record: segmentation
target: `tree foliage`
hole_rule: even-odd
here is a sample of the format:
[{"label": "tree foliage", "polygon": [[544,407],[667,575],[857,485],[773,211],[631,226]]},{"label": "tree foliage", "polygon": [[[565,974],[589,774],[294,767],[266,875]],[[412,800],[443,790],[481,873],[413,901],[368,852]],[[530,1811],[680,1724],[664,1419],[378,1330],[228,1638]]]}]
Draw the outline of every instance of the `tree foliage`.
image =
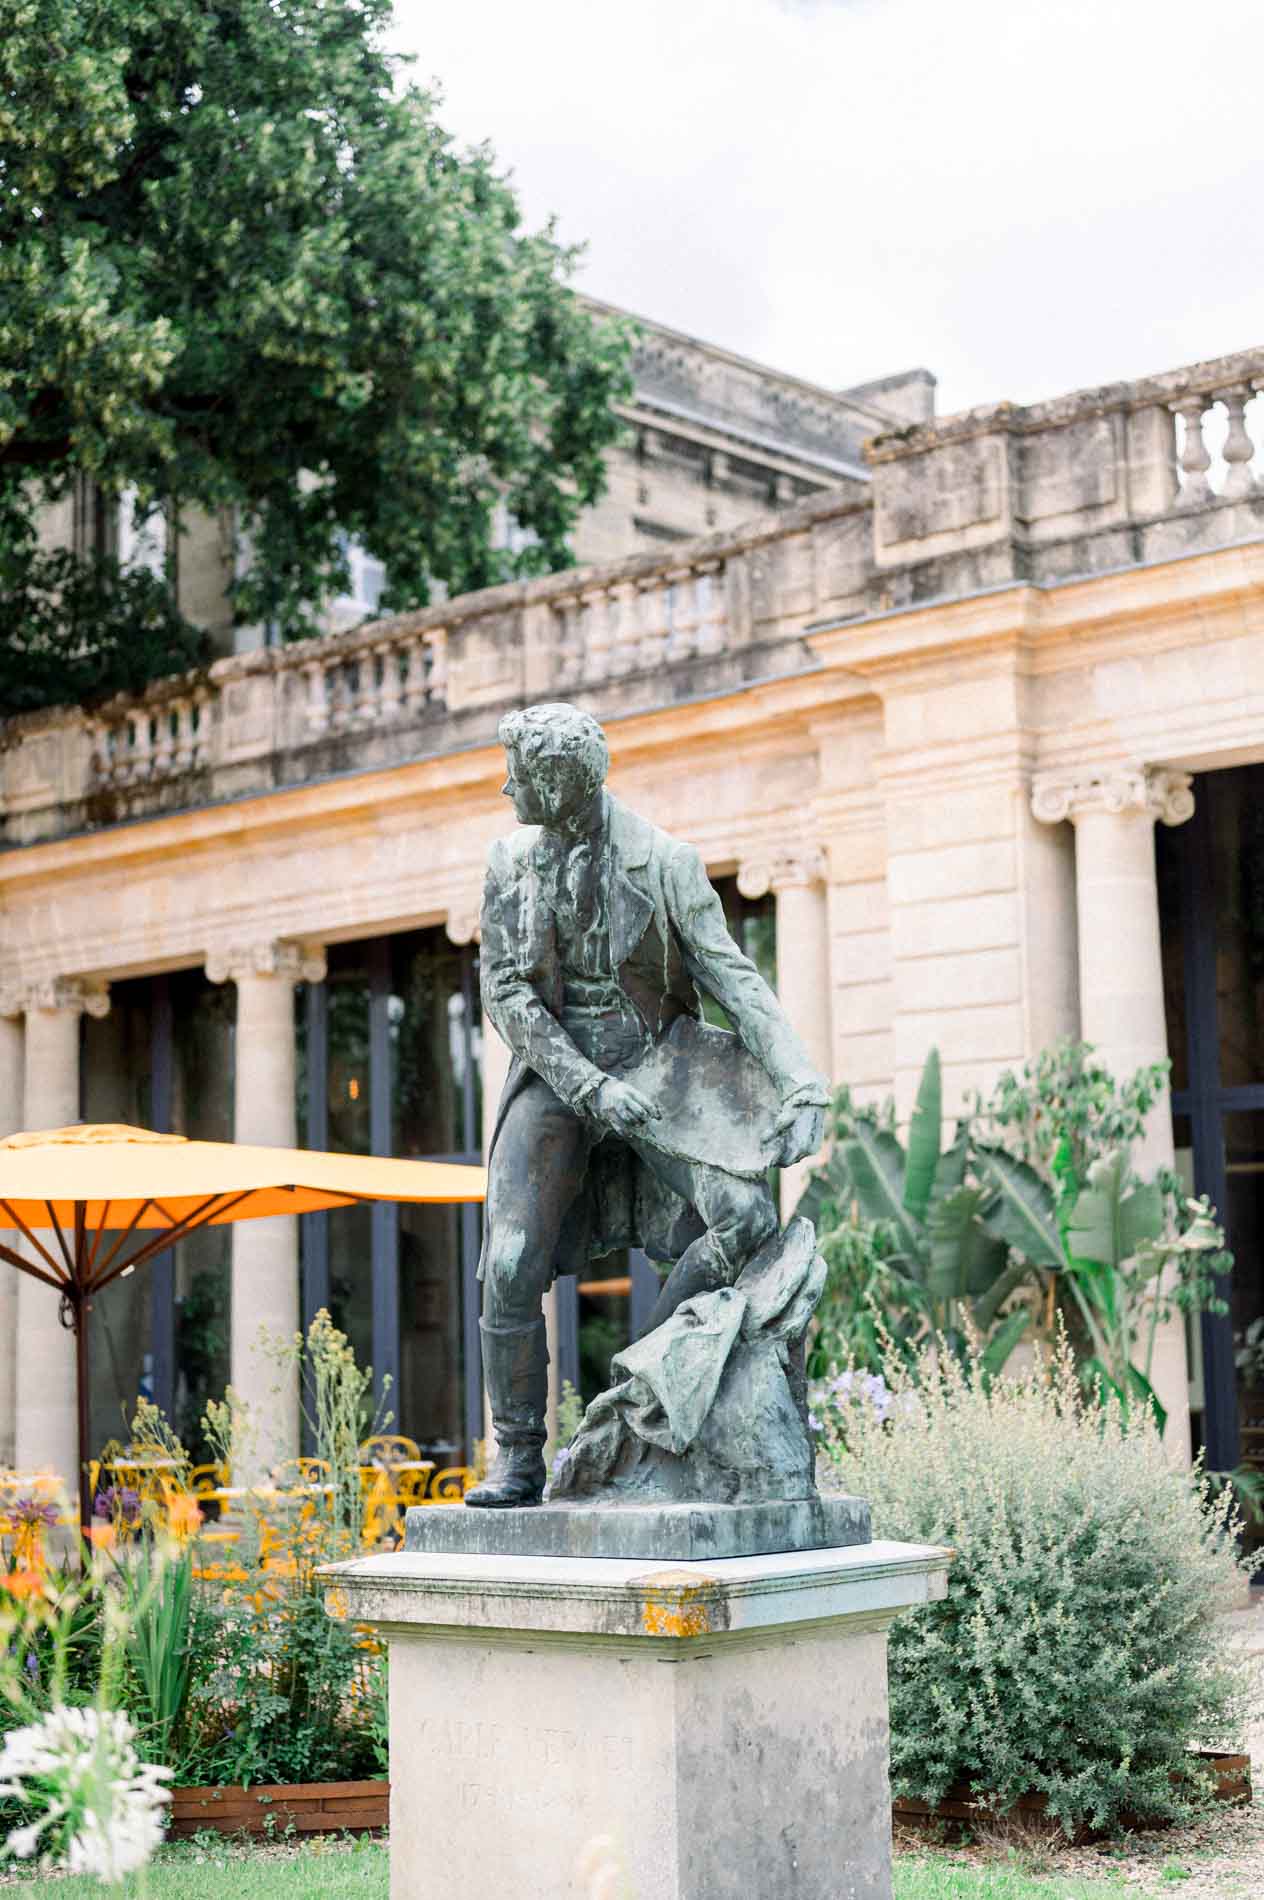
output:
[{"label": "tree foliage", "polygon": [[[436,120],[434,98],[408,82],[384,43],[390,0],[0,0],[0,549],[9,582],[2,607],[11,632],[22,612],[12,562],[34,555],[35,514],[82,470],[114,495],[133,488],[143,507],[234,509],[243,559],[233,604],[239,621],[268,621],[286,638],[310,629],[314,605],[345,585],[344,538],[353,537],[387,565],[389,610],[425,603],[437,581],[456,592],[564,565],[575,516],[600,493],[617,400],[627,392],[627,339],[620,326],[593,321],[565,285],[575,257],[546,231],[524,233],[515,195],[487,148],[460,152]],[[517,552],[493,548],[493,520],[502,505],[521,531]],[[31,585],[49,580],[28,557]]]}]

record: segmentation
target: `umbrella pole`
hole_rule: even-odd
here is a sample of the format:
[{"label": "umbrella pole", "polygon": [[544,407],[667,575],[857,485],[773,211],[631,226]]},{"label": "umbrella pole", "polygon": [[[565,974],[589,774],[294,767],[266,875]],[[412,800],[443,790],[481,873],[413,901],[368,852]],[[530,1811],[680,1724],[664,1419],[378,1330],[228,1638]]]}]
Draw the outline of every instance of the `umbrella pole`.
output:
[{"label": "umbrella pole", "polygon": [[88,1328],[88,1303],[78,1291],[73,1303],[76,1366],[76,1381],[79,1515],[81,1535],[86,1540],[89,1536],[91,1524],[91,1504],[89,1469],[90,1447],[89,1402],[90,1398]]}]

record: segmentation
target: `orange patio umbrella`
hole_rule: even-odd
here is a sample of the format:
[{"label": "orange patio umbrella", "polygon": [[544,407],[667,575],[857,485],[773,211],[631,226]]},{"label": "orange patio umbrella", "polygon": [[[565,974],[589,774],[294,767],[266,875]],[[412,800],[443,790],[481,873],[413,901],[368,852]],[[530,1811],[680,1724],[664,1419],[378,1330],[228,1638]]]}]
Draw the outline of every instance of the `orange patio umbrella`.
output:
[{"label": "orange patio umbrella", "polygon": [[75,1332],[80,1514],[84,1530],[90,1523],[87,1314],[94,1296],[114,1280],[200,1228],[248,1219],[313,1212],[360,1202],[447,1203],[482,1201],[487,1172],[475,1166],[200,1141],[116,1124],[85,1125],[16,1134],[0,1141],[0,1228],[24,1235],[29,1254],[0,1242],[0,1259],[52,1287],[61,1297],[63,1322]]}]

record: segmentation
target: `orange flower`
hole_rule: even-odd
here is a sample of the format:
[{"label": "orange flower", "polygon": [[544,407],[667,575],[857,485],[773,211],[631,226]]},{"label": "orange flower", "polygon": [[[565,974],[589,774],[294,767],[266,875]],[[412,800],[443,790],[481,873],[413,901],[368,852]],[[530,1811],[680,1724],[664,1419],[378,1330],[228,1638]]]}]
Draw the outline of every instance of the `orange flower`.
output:
[{"label": "orange flower", "polygon": [[185,1494],[177,1494],[170,1499],[168,1510],[168,1521],[171,1532],[181,1540],[196,1534],[202,1522],[202,1513],[194,1498]]},{"label": "orange flower", "polygon": [[24,1599],[41,1592],[44,1586],[43,1574],[35,1568],[13,1570],[0,1580],[0,1588],[16,1599]]},{"label": "orange flower", "polygon": [[107,1551],[115,1549],[117,1541],[117,1530],[113,1523],[97,1521],[93,1523],[89,1532],[90,1541],[94,1547]]}]

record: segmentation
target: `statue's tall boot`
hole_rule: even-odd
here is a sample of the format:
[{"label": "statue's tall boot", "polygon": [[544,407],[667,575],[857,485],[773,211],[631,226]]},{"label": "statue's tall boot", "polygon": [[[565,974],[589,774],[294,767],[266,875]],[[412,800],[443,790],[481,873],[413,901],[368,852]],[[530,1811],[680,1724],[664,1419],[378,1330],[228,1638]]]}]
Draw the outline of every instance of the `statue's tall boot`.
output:
[{"label": "statue's tall boot", "polygon": [[544,1458],[549,1359],[544,1318],[524,1326],[496,1326],[480,1321],[484,1372],[498,1449],[495,1464],[485,1480],[465,1494],[465,1504],[479,1509],[539,1505],[547,1479]]}]

